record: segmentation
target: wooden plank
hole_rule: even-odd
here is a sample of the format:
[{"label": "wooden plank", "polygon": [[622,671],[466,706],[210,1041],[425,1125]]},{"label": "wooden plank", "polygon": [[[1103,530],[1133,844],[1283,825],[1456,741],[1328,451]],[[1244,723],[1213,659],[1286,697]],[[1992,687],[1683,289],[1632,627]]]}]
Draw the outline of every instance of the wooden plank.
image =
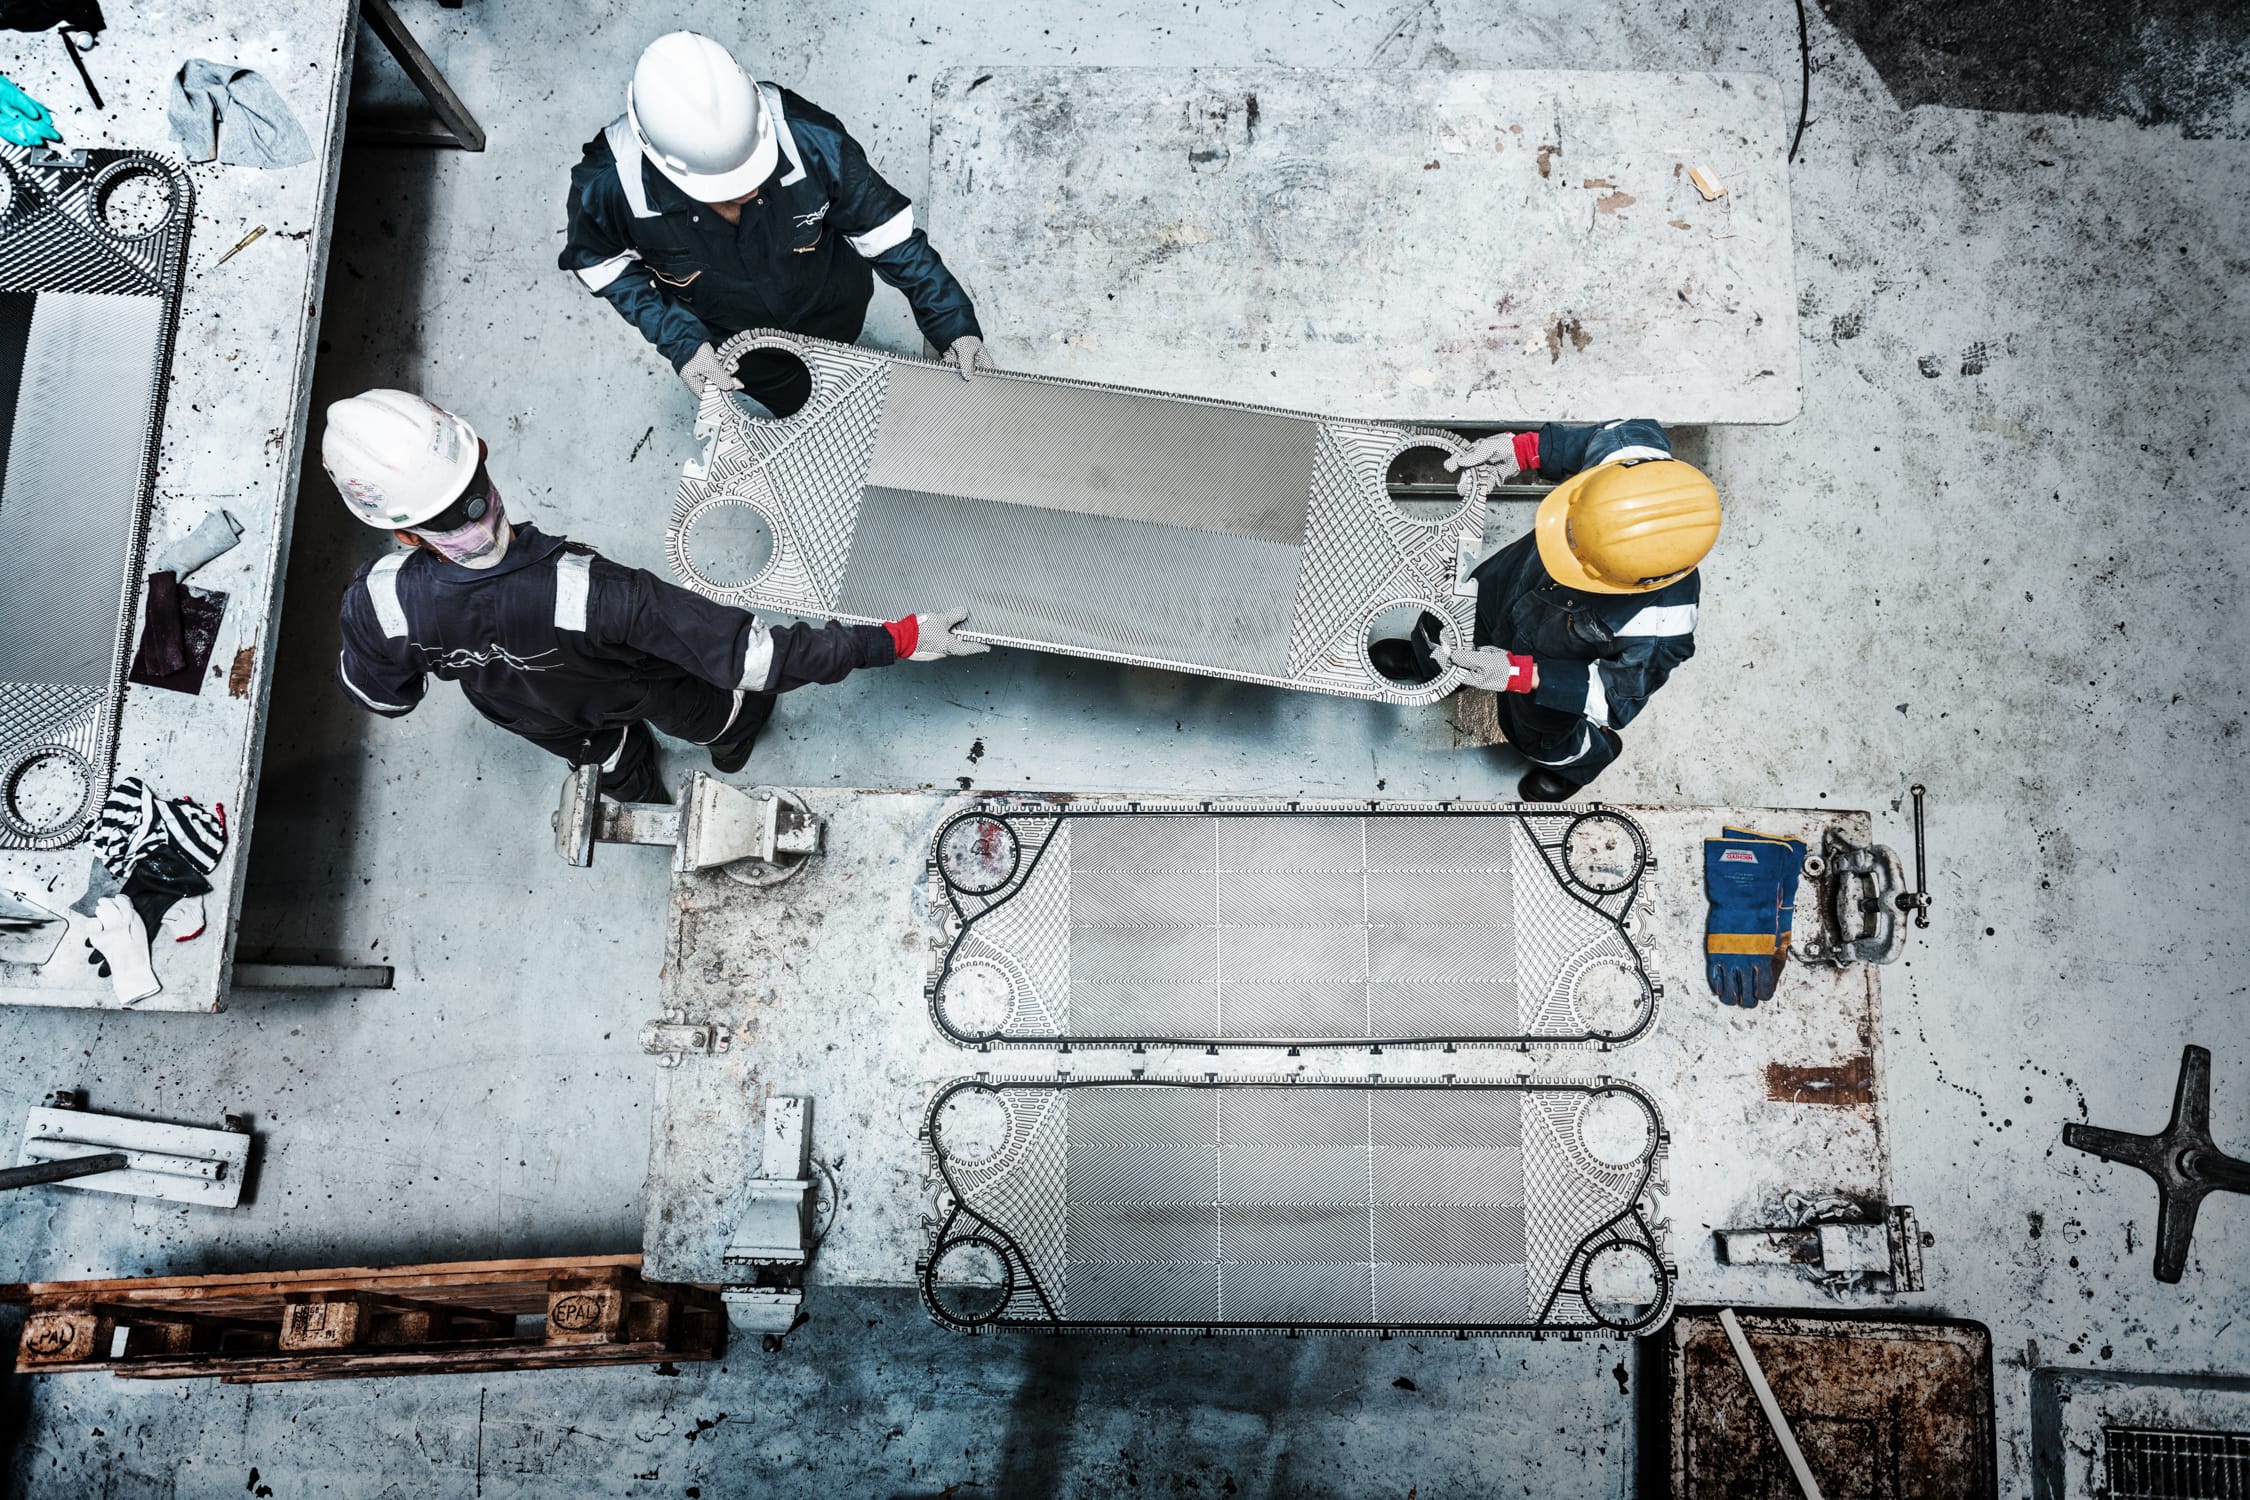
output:
[{"label": "wooden plank", "polygon": [[676,1349],[655,1342],[553,1345],[530,1340],[419,1350],[366,1349],[328,1354],[282,1354],[225,1359],[207,1357],[110,1366],[119,1379],[218,1378],[229,1384],[441,1373],[485,1372],[713,1359],[722,1351],[717,1338]]},{"label": "wooden plank", "polygon": [[346,1294],[293,1294],[286,1298],[278,1346],[284,1352],[330,1351],[351,1348],[360,1341],[370,1322],[367,1308],[358,1295]]},{"label": "wooden plank", "polygon": [[638,1271],[643,1259],[638,1252],[625,1254],[419,1264],[385,1268],[367,1267],[241,1272],[165,1278],[128,1278],[0,1284],[0,1302],[24,1303],[58,1297],[87,1297],[114,1293],[216,1295],[245,1288],[283,1287],[303,1291],[381,1290],[411,1292],[416,1284],[431,1287],[462,1287],[544,1280],[559,1271],[592,1271],[615,1267]]}]

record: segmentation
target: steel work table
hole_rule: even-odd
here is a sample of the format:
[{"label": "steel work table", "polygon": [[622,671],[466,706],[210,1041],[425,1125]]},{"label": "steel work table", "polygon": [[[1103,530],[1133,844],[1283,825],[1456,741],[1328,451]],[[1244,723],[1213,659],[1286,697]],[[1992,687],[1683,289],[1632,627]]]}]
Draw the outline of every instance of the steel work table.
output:
[{"label": "steel work table", "polygon": [[[1878,973],[1866,965],[1840,971],[1792,963],[1774,1000],[1750,1012],[1721,1007],[1704,982],[1701,840],[1731,822],[1817,841],[1830,825],[1864,843],[1871,820],[1857,811],[1629,807],[1657,862],[1643,882],[1636,940],[1663,992],[1649,1031],[1617,1049],[1412,1046],[1261,1047],[1149,1048],[956,1047],[934,1025],[923,994],[934,950],[923,865],[940,823],[991,794],[792,788],[825,822],[824,853],[783,885],[755,890],[717,872],[673,876],[660,1008],[731,1032],[729,1049],[660,1071],[645,1194],[644,1248],[652,1277],[728,1281],[722,1258],[762,1164],[762,1120],[776,1095],[811,1099],[810,1153],[833,1170],[842,1203],[809,1271],[813,1286],[911,1284],[933,1201],[919,1125],[940,1084],[967,1077],[1201,1079],[1216,1069],[1226,1078],[1581,1082],[1605,1075],[1635,1084],[1655,1100],[1670,1136],[1655,1188],[1682,1301],[1783,1303],[1804,1294],[1793,1267],[1720,1265],[1710,1237],[1713,1229],[1779,1223],[1784,1194],[1882,1204],[1891,1198]],[[1808,889],[1800,898],[1799,932],[1813,931]],[[654,852],[614,848],[602,859],[655,858]]]},{"label": "steel work table", "polygon": [[[1401,421],[1601,420],[1638,414],[1680,424],[1788,422],[1801,408],[1783,88],[1762,75],[1246,68],[1166,69],[1043,67],[948,69],[933,80],[928,230],[975,299],[996,361],[1007,368],[1306,410]],[[1690,179],[1701,166],[1725,191],[1707,200]]]},{"label": "steel work table", "polygon": [[[239,546],[192,575],[191,586],[228,595],[226,613],[200,695],[129,685],[120,721],[114,776],[140,775],[161,793],[224,806],[231,839],[205,899],[207,929],[191,943],[157,943],[154,968],[165,989],[137,1010],[219,1010],[227,990],[263,743],[273,649],[298,481],[349,86],[358,7],[348,1],[237,0],[223,7],[156,0],[110,10],[111,25],[85,59],[108,108],[97,114],[57,37],[19,35],[8,74],[54,113],[69,148],[130,147],[178,155],[164,116],[172,73],[189,57],[241,63],[263,72],[295,114],[314,146],[312,160],[281,170],[194,164],[195,215],[148,535],[149,555],[221,507],[243,524]],[[67,937],[44,967],[0,963],[0,1002],[113,1008],[115,996]],[[91,844],[86,840],[53,852],[0,851],[0,885],[60,914],[84,889]],[[260,224],[268,231],[221,266],[218,260]]]}]

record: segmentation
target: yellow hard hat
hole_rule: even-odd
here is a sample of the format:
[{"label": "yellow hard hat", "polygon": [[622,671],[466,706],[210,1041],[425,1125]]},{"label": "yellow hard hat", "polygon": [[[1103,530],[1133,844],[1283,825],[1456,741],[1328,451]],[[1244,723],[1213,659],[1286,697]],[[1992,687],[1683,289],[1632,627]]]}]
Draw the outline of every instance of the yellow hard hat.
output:
[{"label": "yellow hard hat", "polygon": [[1711,550],[1721,527],[1721,503],[1711,480],[1694,466],[1672,458],[1615,461],[1585,470],[1562,483],[1542,500],[1535,518],[1536,545],[1547,573],[1567,587],[1603,594],[1633,594],[1661,588],[1692,570]]}]

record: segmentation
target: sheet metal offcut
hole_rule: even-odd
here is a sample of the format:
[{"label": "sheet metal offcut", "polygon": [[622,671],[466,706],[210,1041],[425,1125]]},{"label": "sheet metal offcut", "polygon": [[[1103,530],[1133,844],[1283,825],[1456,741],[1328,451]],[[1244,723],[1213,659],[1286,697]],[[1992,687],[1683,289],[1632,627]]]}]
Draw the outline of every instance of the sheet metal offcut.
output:
[{"label": "sheet metal offcut", "polygon": [[[963,602],[971,609],[965,636],[1000,644],[1400,703],[1434,702],[1460,683],[1454,668],[1425,683],[1399,683],[1376,672],[1367,647],[1372,633],[1404,634],[1388,621],[1432,613],[1461,641],[1473,624],[1474,598],[1455,582],[1461,544],[1482,541],[1484,499],[1463,499],[1426,518],[1402,511],[1386,488],[1391,461],[1411,448],[1464,451],[1453,435],[1001,371],[964,383],[949,366],[765,330],[729,340],[723,361],[753,349],[785,350],[807,364],[814,392],[802,410],[782,420],[757,415],[715,390],[701,411],[706,451],[686,467],[667,533],[668,558],[685,584],[724,603],[868,623]],[[721,568],[698,530],[726,528],[732,510],[749,510],[765,535],[761,552]]]},{"label": "sheet metal offcut", "polygon": [[1603,1079],[1586,1085],[962,1080],[939,1091],[924,1123],[940,1204],[918,1270],[927,1309],[944,1326],[1133,1330],[1640,1334],[1662,1325],[1674,1286],[1648,1201],[1665,1134],[1653,1103],[1635,1089]]},{"label": "sheet metal offcut", "polygon": [[1636,902],[1649,861],[1646,834],[1626,815],[1606,808],[1553,813],[1510,806],[1009,801],[980,806],[947,820],[934,838],[927,876],[946,944],[926,990],[934,1024],[954,1042],[976,1045],[1618,1045],[1640,1036],[1653,1021],[1658,993],[1637,940]]}]

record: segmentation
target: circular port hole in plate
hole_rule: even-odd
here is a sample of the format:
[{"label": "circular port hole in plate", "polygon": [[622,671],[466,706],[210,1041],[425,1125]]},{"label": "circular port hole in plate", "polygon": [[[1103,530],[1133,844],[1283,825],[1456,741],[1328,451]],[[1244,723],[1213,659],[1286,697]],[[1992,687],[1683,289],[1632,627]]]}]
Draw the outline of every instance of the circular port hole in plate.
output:
[{"label": "circular port hole in plate", "polygon": [[112,234],[125,239],[141,239],[165,228],[176,208],[173,182],[163,171],[141,163],[126,163],[101,175],[94,186],[96,213],[102,225]]},{"label": "circular port hole in plate", "polygon": [[1008,1106],[996,1090],[971,1086],[951,1093],[939,1107],[934,1129],[936,1144],[949,1162],[955,1165],[973,1167],[988,1164],[1000,1155],[1009,1140],[1012,1121]]},{"label": "circular port hole in plate", "polygon": [[962,892],[973,895],[989,894],[1003,888],[1014,876],[1020,859],[1020,844],[1013,830],[1003,821],[974,814],[954,821],[940,836],[938,850],[940,868],[947,883]]},{"label": "circular port hole in plate", "polygon": [[1446,621],[1441,613],[1419,603],[1398,603],[1378,612],[1368,625],[1366,645],[1369,666],[1379,680],[1397,688],[1417,688],[1435,680],[1442,670],[1424,651],[1417,651],[1412,639],[1418,632],[1427,643],[1444,640]]},{"label": "circular port hole in plate", "polygon": [[743,589],[755,584],[771,563],[776,548],[772,528],[763,514],[746,503],[721,501],[702,510],[689,523],[682,541],[685,558],[695,574],[719,589]]},{"label": "circular port hole in plate", "polygon": [[57,831],[72,822],[85,809],[93,789],[90,767],[77,752],[58,746],[35,750],[8,775],[2,798],[7,816],[21,831],[34,837]]},{"label": "circular port hole in plate", "polygon": [[1631,1330],[1648,1325],[1662,1306],[1667,1276],[1660,1262],[1646,1247],[1629,1241],[1611,1241],[1590,1253],[1582,1267],[1580,1292],[1592,1316],[1612,1329]]},{"label": "circular port hole in plate", "polygon": [[983,1040],[999,1034],[1013,1013],[1013,986],[1007,974],[996,964],[974,960],[955,964],[941,980],[937,995],[939,1012],[947,1027],[962,1039]]},{"label": "circular port hole in plate", "polygon": [[1002,1314],[1013,1291],[1013,1274],[999,1246],[979,1237],[950,1240],[940,1247],[929,1268],[927,1286],[942,1315],[962,1324],[982,1324]]},{"label": "circular port hole in plate", "polygon": [[1586,1029],[1597,1036],[1616,1038],[1631,1030],[1644,1017],[1651,994],[1638,971],[1622,960],[1602,960],[1586,965],[1573,980],[1572,1002]]},{"label": "circular port hole in plate", "polygon": [[1654,1129],[1647,1110],[1634,1096],[1613,1088],[1593,1095],[1581,1112],[1578,1123],[1579,1142],[1595,1160],[1609,1167],[1629,1167],[1641,1161],[1654,1144]]},{"label": "circular port hole in plate", "polygon": [[1563,851],[1565,867],[1574,882],[1595,894],[1612,894],[1625,890],[1637,880],[1645,863],[1645,841],[1636,826],[1624,817],[1605,811],[1578,816],[1566,832]]},{"label": "circular port hole in plate", "polygon": [[1416,525],[1437,525],[1459,509],[1463,502],[1458,488],[1459,475],[1443,468],[1450,450],[1433,443],[1415,443],[1400,450],[1386,464],[1385,485],[1391,504],[1400,516]]}]

